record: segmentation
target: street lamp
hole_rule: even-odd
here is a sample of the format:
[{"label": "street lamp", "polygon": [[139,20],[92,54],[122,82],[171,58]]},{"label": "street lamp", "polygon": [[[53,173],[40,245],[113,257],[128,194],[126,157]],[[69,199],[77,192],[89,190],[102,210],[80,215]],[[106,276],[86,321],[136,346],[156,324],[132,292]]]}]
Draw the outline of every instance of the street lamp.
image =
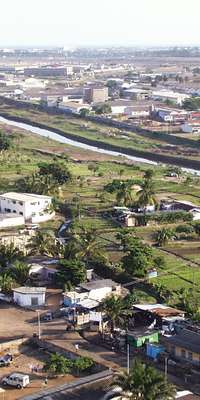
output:
[{"label": "street lamp", "polygon": [[40,310],[36,310],[37,314],[38,322],[38,338],[41,339],[41,329],[40,314]]}]

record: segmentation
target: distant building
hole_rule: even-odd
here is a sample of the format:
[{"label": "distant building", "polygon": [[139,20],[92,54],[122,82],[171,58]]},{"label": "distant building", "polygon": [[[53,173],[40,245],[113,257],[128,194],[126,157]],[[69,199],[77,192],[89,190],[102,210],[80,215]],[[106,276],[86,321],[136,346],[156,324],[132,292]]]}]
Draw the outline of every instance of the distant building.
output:
[{"label": "distant building", "polygon": [[140,89],[142,88],[131,88],[123,90],[123,94],[122,92],[123,97],[136,100],[142,100],[149,99],[149,98],[151,95],[151,91]]},{"label": "distant building", "polygon": [[1,213],[6,214],[11,213],[20,216],[24,217],[24,221],[31,221],[32,223],[36,223],[48,220],[52,218],[56,214],[50,210],[52,202],[52,197],[47,196],[25,193],[8,192],[0,195],[0,209]]},{"label": "distant building", "polygon": [[85,102],[92,103],[103,103],[107,101],[108,99],[108,88],[106,87],[95,87],[91,86],[91,87],[84,88],[83,98]]},{"label": "distant building", "polygon": [[24,69],[24,75],[27,76],[45,77],[56,76],[54,77],[60,76],[65,77],[63,76],[72,75],[73,73],[73,66],[58,66],[54,67],[49,66],[47,67],[29,67]]},{"label": "distant building", "polygon": [[163,90],[158,91],[153,91],[152,95],[152,99],[156,100],[167,101],[167,100],[179,105],[182,105],[183,101],[191,96],[181,93],[174,92],[172,91],[168,91],[163,89]]},{"label": "distant building", "polygon": [[58,106],[60,110],[71,112],[78,114],[79,114],[82,109],[87,109],[89,112],[91,109],[91,107],[87,104],[82,104],[74,102],[70,101],[72,102],[60,102]]},{"label": "distant building", "polygon": [[181,124],[181,128],[182,132],[186,133],[190,133],[199,134],[200,132],[200,119],[199,121],[195,120],[196,121],[189,122],[189,121],[182,125]]},{"label": "distant building", "polygon": [[15,303],[22,307],[31,307],[44,306],[45,304],[45,300],[46,288],[44,287],[19,287],[14,289],[13,290],[13,299]]},{"label": "distant building", "polygon": [[122,99],[114,101],[110,102],[109,102],[111,109],[113,115],[125,115],[129,117],[133,117],[137,118],[144,117],[148,117],[150,113],[149,106],[147,105],[135,105],[135,103],[131,101],[124,99]]},{"label": "distant building", "polygon": [[189,113],[185,110],[169,108],[165,107],[155,107],[152,111],[152,115],[158,117],[161,121],[168,122],[183,122],[189,117]]}]

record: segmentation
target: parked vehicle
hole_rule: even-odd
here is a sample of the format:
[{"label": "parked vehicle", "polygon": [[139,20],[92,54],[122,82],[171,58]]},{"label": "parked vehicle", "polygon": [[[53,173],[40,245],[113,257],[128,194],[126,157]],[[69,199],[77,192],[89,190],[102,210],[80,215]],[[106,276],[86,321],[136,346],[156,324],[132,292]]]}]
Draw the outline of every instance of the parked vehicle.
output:
[{"label": "parked vehicle", "polygon": [[2,379],[2,384],[5,386],[11,386],[15,387],[19,389],[21,389],[25,387],[30,383],[29,376],[30,375],[27,375],[19,373],[13,373],[7,376]]},{"label": "parked vehicle", "polygon": [[11,354],[9,353],[4,356],[0,357],[0,367],[2,367],[9,366],[12,362],[13,358]]}]

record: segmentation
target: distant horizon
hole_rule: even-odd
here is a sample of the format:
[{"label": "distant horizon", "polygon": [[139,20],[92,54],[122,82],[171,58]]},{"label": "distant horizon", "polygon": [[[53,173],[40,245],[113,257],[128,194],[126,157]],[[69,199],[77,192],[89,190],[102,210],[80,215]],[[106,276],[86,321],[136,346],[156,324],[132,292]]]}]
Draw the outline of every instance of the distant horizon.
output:
[{"label": "distant horizon", "polygon": [[162,49],[171,48],[169,49],[178,48],[200,48],[200,43],[198,44],[167,44],[163,45],[159,44],[145,44],[139,44],[135,45],[127,44],[103,44],[105,43],[93,45],[95,44],[89,44],[85,43],[87,44],[61,45],[57,44],[48,44],[14,45],[0,45],[0,50],[8,49],[12,50],[29,49],[66,49],[66,50],[84,48],[88,49],[92,48],[97,49],[117,48],[140,49],[148,49],[146,50],[153,49]]},{"label": "distant horizon", "polygon": [[64,0],[36,0],[32,1],[22,0],[14,1],[9,2],[2,2],[1,7],[0,42],[4,48],[23,47],[83,47],[124,47],[155,47],[164,46],[192,47],[200,45],[200,27],[199,23],[200,7],[199,0],[185,0],[168,0],[162,4],[161,0],[125,0],[121,3],[111,0],[83,0],[78,0],[71,2]]}]

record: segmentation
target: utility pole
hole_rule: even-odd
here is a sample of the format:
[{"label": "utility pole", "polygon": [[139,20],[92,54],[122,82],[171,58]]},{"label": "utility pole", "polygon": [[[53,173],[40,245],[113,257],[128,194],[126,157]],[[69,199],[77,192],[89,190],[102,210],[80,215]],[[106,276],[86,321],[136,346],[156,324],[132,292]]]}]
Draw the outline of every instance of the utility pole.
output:
[{"label": "utility pole", "polygon": [[130,345],[127,340],[127,371],[128,375],[130,371]]},{"label": "utility pole", "polygon": [[41,339],[41,327],[40,314],[40,310],[36,310],[38,319],[38,338]]}]

